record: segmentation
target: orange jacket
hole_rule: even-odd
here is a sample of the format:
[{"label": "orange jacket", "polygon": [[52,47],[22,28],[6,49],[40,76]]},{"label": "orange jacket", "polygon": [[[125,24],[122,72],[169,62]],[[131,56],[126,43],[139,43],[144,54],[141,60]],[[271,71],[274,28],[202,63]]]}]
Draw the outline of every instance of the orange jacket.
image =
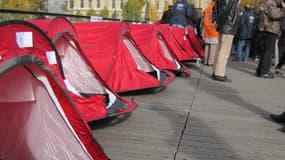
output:
[{"label": "orange jacket", "polygon": [[206,38],[210,38],[210,39],[214,38],[218,38],[219,34],[214,26],[212,22],[212,8],[213,8],[215,4],[216,3],[212,1],[210,5],[204,10],[204,37]]}]

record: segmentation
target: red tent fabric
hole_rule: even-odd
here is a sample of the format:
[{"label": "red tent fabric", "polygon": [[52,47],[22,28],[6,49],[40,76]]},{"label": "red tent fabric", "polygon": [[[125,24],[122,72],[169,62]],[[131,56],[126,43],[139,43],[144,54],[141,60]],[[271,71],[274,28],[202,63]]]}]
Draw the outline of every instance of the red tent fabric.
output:
[{"label": "red tent fabric", "polygon": [[[150,63],[141,53],[141,52],[137,47],[131,36],[129,27],[126,23],[120,22],[81,22],[79,23],[73,23],[77,32],[78,37],[86,55],[99,74],[112,90],[116,92],[123,92],[132,91],[150,88],[158,88],[166,85],[174,80],[174,75],[165,71],[161,71]],[[150,75],[151,72],[154,76]]]},{"label": "red tent fabric", "polygon": [[158,67],[159,69],[163,69],[172,71],[178,73],[184,73],[189,76],[190,74],[190,70],[182,64],[173,52],[169,46],[168,46],[163,34],[159,26],[151,24],[131,24],[130,26],[131,30],[131,34],[139,48],[141,49],[143,54],[151,61],[151,63]]},{"label": "red tent fabric", "polygon": [[[108,158],[96,141],[87,125],[77,110],[75,104],[53,72],[36,57],[30,54],[31,50],[23,50],[21,54],[19,49],[11,49],[18,46],[13,43],[5,43],[10,42],[6,36],[6,42],[2,37],[0,44],[1,55],[0,66],[0,106],[1,110],[0,115],[1,119],[0,123],[1,127],[0,138],[0,155],[6,159],[20,159],[24,160],[37,159],[85,160],[87,159],[98,160],[108,160]],[[0,33],[6,35],[2,31],[2,23],[0,26]]]},{"label": "red tent fabric", "polygon": [[167,24],[159,24],[163,32],[163,34],[168,44],[172,49],[174,52],[174,54],[178,57],[179,61],[189,61],[199,59],[199,56],[193,50],[186,36],[185,35],[185,30],[182,28],[172,27]]},{"label": "red tent fabric", "polygon": [[29,21],[43,29],[47,29],[45,31],[52,40],[59,55],[60,59],[60,63],[62,67],[62,73],[67,87],[72,93],[73,97],[80,107],[81,113],[87,121],[91,121],[126,113],[131,111],[136,108],[136,104],[130,101],[124,99],[111,90],[105,83],[97,73],[94,68],[85,56],[75,36],[71,34],[76,32],[75,31],[71,23],[66,19],[62,17],[58,17],[54,19],[35,20]]},{"label": "red tent fabric", "polygon": [[204,48],[203,50],[201,43],[202,45],[202,40],[199,38],[195,32],[195,29],[192,27],[188,27],[188,36],[190,44],[195,52],[196,53],[200,56],[200,58],[204,57]]},{"label": "red tent fabric", "polygon": [[77,34],[74,27],[70,21],[63,17],[55,17],[57,18],[49,19],[35,19],[27,20],[30,22],[41,28],[48,36],[52,38],[60,33],[67,31],[75,37],[77,37]]}]

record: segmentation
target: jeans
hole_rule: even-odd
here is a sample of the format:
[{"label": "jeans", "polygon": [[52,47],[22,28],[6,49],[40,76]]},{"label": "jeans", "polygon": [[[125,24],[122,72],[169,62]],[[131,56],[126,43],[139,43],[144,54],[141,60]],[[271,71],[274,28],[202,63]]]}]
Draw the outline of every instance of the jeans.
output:
[{"label": "jeans", "polygon": [[[238,60],[242,60],[243,57],[244,61],[247,61],[249,57],[250,48],[251,44],[251,40],[247,40],[241,39],[238,41],[237,54],[237,58]],[[243,56],[244,54],[244,58]]]}]

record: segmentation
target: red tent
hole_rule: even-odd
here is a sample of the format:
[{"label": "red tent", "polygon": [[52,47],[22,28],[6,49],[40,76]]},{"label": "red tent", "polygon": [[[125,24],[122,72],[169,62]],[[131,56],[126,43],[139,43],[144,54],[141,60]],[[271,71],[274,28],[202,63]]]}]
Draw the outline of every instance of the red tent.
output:
[{"label": "red tent", "polygon": [[79,23],[74,23],[80,43],[83,46],[84,52],[101,77],[105,80],[109,87],[116,92],[123,92],[132,91],[150,88],[158,88],[166,85],[174,80],[174,75],[169,72],[160,70],[149,62],[141,53],[141,52],[137,47],[131,36],[129,26],[123,22],[81,22]]},{"label": "red tent", "polygon": [[[90,121],[130,112],[136,108],[136,104],[132,102],[126,100],[121,97],[112,91],[105,83],[97,73],[94,68],[88,60],[80,46],[76,38],[76,33],[71,23],[66,19],[62,17],[58,17],[54,19],[35,20],[29,21],[32,23],[45,30],[46,34],[51,38],[59,55],[62,68],[63,75],[67,88],[74,94],[72,94],[76,102],[82,106],[81,112],[87,121]],[[95,104],[97,110],[93,109]]]},{"label": "red tent", "polygon": [[[3,36],[1,37],[3,42],[3,48],[2,52],[12,51],[16,54],[28,53],[33,54],[40,58],[43,62],[53,70],[61,81],[62,84],[66,86],[77,104],[79,110],[82,115],[86,121],[90,121],[99,119],[103,118],[117,114],[128,112],[134,108],[135,104],[121,99],[120,97],[118,100],[116,94],[112,94],[112,97],[107,96],[104,94],[97,94],[97,91],[93,96],[94,92],[88,93],[86,96],[86,92],[80,93],[86,88],[77,88],[76,81],[70,80],[67,78],[65,78],[65,70],[62,64],[59,56],[57,50],[48,37],[44,34],[42,30],[30,23],[22,21],[10,21],[2,25],[0,32]],[[94,86],[96,82],[100,82],[101,81],[96,81],[96,78],[90,78],[93,74],[89,74],[88,80],[83,81],[83,83],[87,81],[89,85],[90,84],[89,80],[94,82]],[[84,67],[86,68],[82,68],[82,73],[83,69],[88,70],[87,66]],[[104,90],[104,86],[98,83],[98,86],[102,86]],[[81,76],[81,84],[83,79]],[[111,90],[106,90],[104,91],[108,92]],[[119,105],[115,105],[117,101]],[[4,37],[6,37],[11,37],[8,39]],[[94,87],[91,88],[95,90],[95,87]],[[73,71],[72,73],[76,75]],[[90,72],[83,72],[88,73]]]},{"label": "red tent", "polygon": [[[0,123],[1,127],[0,138],[0,151],[1,159],[29,160],[34,159],[86,160],[109,160],[96,141],[87,125],[77,110],[75,104],[53,72],[36,57],[30,54],[33,50],[23,50],[21,51],[17,48],[22,47],[28,44],[18,45],[15,43],[9,43],[11,39],[15,40],[16,34],[5,34],[3,32],[1,23],[0,30],[1,34],[0,49],[0,106],[1,110],[0,115]],[[34,51],[37,52],[36,48]]]},{"label": "red tent", "polygon": [[188,38],[191,46],[195,52],[196,53],[201,57],[204,57],[204,48],[203,50],[201,43],[202,45],[202,41],[197,35],[194,28],[192,27],[188,27]]},{"label": "red tent", "polygon": [[143,54],[149,59],[151,63],[158,67],[159,69],[163,69],[172,71],[176,73],[184,73],[189,76],[190,74],[190,70],[182,64],[173,52],[169,46],[168,46],[163,34],[159,26],[151,24],[131,24],[130,26],[131,30],[131,34],[139,48],[141,49]]},{"label": "red tent", "polygon": [[189,41],[186,35],[185,36],[185,31],[183,28],[173,27],[172,27],[167,24],[159,24],[160,27],[167,42],[170,47],[174,52],[174,54],[178,57],[179,61],[188,61],[195,60],[200,58],[198,54],[193,50]]}]

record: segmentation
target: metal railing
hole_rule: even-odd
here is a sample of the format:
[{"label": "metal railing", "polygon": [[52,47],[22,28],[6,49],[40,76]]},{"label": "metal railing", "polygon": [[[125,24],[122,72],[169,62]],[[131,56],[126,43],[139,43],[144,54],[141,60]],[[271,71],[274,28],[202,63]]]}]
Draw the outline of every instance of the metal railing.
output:
[{"label": "metal railing", "polygon": [[[91,16],[77,15],[71,14],[59,13],[55,13],[39,11],[27,11],[23,10],[5,9],[0,9],[0,14],[3,13],[9,14],[26,15],[44,16],[62,16],[68,18],[73,18],[80,19],[89,20],[93,17],[97,17],[97,16]],[[102,17],[98,17],[99,18],[106,21],[121,21],[131,23],[146,23],[143,21],[130,20],[120,19],[110,18]]]}]

